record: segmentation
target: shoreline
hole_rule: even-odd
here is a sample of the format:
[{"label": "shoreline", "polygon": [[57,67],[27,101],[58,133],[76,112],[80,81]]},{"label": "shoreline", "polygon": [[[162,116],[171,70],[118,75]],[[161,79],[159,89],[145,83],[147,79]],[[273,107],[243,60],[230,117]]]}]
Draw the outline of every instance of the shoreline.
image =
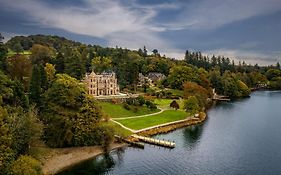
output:
[{"label": "shoreline", "polygon": [[[43,164],[42,169],[43,175],[54,175],[74,166],[85,161],[92,159],[100,155],[104,154],[104,152],[101,146],[91,146],[87,147],[64,148],[60,148],[56,149],[61,153],[50,158]],[[178,123],[175,123],[150,129],[136,133],[137,134],[144,136],[151,136],[159,134],[163,134],[185,127],[202,123],[203,122],[207,119],[207,115],[205,112],[201,112],[199,118],[192,118],[189,120]],[[120,148],[126,147],[129,145],[125,143],[116,143],[116,142],[110,145],[110,152]],[[129,136],[128,140],[134,140],[136,139]]]},{"label": "shoreline", "polygon": [[[52,157],[46,160],[47,161],[43,163],[42,169],[43,175],[54,175],[74,166],[85,161],[92,159],[100,155],[104,154],[103,148],[100,146],[91,146],[87,147],[83,147],[65,148],[60,148],[56,149],[59,150],[60,154]],[[110,145],[110,152],[115,150],[121,148],[128,146],[128,144],[122,143],[114,143]]]},{"label": "shoreline", "polygon": [[151,136],[159,134],[164,134],[175,130],[178,129],[185,127],[199,124],[203,122],[207,119],[207,114],[205,112],[201,112],[203,113],[200,113],[200,117],[198,118],[192,118],[188,120],[182,122],[170,124],[168,125],[162,126],[155,128],[150,129],[136,133],[137,134],[144,136]]}]

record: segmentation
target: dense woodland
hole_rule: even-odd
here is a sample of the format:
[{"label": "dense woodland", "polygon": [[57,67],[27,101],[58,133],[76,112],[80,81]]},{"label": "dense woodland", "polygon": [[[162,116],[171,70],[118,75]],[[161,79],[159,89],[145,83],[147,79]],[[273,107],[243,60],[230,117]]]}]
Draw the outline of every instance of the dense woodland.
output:
[{"label": "dense woodland", "polygon": [[[39,140],[43,140],[49,147],[60,147],[94,145],[108,145],[113,139],[112,128],[106,127],[100,124],[103,118],[102,110],[95,99],[87,95],[85,87],[81,82],[87,72],[94,71],[98,73],[105,71],[114,71],[117,75],[119,85],[123,92],[135,92],[141,90],[137,88],[139,72],[146,75],[150,72],[157,72],[162,73],[168,77],[157,84],[160,92],[149,91],[150,95],[159,95],[169,97],[168,89],[182,90],[187,110],[198,110],[206,107],[212,94],[212,89],[215,88],[217,93],[232,98],[248,97],[251,88],[264,87],[271,89],[281,89],[281,72],[279,63],[269,66],[250,65],[244,62],[236,64],[231,60],[222,56],[215,56],[209,57],[197,52],[186,51],[184,60],[176,60],[162,56],[155,48],[150,55],[145,46],[138,50],[130,50],[123,48],[106,48],[96,45],[87,45],[56,36],[32,35],[27,37],[23,36],[14,37],[4,44],[1,35],[0,48],[0,166],[0,174],[19,174],[17,170],[24,166],[29,168],[30,174],[40,172],[40,163],[35,159],[27,155],[29,147]],[[144,87],[145,90],[149,87]]]}]

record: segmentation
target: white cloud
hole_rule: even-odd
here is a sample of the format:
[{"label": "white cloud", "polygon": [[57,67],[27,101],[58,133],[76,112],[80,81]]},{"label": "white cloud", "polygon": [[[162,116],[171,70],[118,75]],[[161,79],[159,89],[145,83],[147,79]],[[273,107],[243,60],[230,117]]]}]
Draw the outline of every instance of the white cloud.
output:
[{"label": "white cloud", "polygon": [[125,5],[118,1],[112,0],[83,0],[85,7],[61,6],[57,7],[51,6],[41,1],[31,0],[15,0],[11,1],[5,1],[0,4],[15,11],[22,11],[29,15],[27,17],[32,19],[32,25],[38,25],[41,27],[62,29],[69,32],[90,36],[99,37],[107,40],[110,46],[119,46],[136,49],[145,45],[152,48],[171,48],[167,41],[159,37],[157,33],[165,30],[165,29],[154,24],[150,21],[158,14],[157,10],[161,9],[176,8],[176,6],[172,4],[164,4],[152,6],[141,6],[137,9],[135,8],[136,4],[131,4],[131,6]]},{"label": "white cloud", "polygon": [[201,0],[195,2],[184,5],[185,7],[181,14],[179,18],[173,22],[167,25],[167,27],[172,26],[176,29],[192,28],[197,29],[208,29],[217,28],[230,23],[247,19],[253,17],[273,13],[281,9],[281,0]]},{"label": "white cloud", "polygon": [[[109,46],[120,46],[132,49],[138,49],[144,45],[150,50],[157,48],[161,54],[179,59],[183,59],[185,51],[177,49],[167,40],[166,40],[158,34],[167,30],[180,30],[190,28],[203,28],[205,29],[216,28],[229,23],[249,18],[255,16],[271,13],[281,9],[281,5],[280,0],[207,0],[194,1],[192,4],[176,2],[173,3],[164,3],[153,5],[139,5],[135,0],[129,1],[124,4],[117,0],[83,0],[82,7],[69,6],[50,6],[47,1],[29,0],[0,0],[1,6],[11,10],[15,13],[21,12],[25,12],[26,18],[32,19],[30,24],[48,28],[56,28],[77,34],[102,38],[108,41]],[[266,62],[267,55],[237,50],[229,50],[217,49],[219,50],[207,51],[212,54],[224,54],[233,58],[246,58],[254,62]],[[155,19],[161,10],[167,9],[180,9],[182,10],[176,19],[162,23],[155,23]],[[255,47],[257,43],[249,43],[240,47],[247,48]],[[268,62],[276,60],[269,59]]]},{"label": "white cloud", "polygon": [[245,61],[246,63],[254,65],[254,64],[265,65],[272,64],[276,64],[278,61],[281,62],[281,53],[280,51],[276,51],[277,54],[270,53],[266,54],[261,53],[254,51],[247,51],[232,49],[215,49],[217,50],[212,50],[206,51],[203,53],[209,56],[215,55],[219,55],[223,56],[228,57],[233,60],[234,60],[236,64],[240,61]]}]

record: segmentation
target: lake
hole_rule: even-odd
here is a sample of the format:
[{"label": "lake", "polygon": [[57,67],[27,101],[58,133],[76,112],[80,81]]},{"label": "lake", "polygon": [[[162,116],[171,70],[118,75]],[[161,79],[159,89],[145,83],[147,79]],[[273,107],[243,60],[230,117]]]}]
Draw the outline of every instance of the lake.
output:
[{"label": "lake", "polygon": [[158,135],[154,137],[168,140],[172,140],[176,142],[176,148],[172,149],[168,149],[152,146],[146,144],[144,150],[129,147],[113,152],[108,157],[100,156],[92,160],[79,165],[65,172],[60,175],[92,175],[96,174],[129,175],[166,175],[170,174],[175,175],[196,174],[200,175],[204,174],[223,175],[241,175],[246,174],[265,175],[275,175],[281,173],[281,92],[275,91],[258,91],[251,94],[251,98],[218,104],[208,111],[208,118],[203,124],[176,130],[168,134]]}]

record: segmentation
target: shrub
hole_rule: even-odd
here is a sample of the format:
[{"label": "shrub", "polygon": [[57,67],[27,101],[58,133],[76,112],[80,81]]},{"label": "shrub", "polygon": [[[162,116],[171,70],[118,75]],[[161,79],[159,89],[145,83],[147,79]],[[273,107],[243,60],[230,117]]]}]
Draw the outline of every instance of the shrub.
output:
[{"label": "shrub", "polygon": [[148,108],[153,109],[157,109],[157,106],[153,103],[150,101],[146,101],[146,103],[145,103]]},{"label": "shrub", "polygon": [[143,106],[145,104],[145,100],[143,96],[139,96],[138,95],[137,100],[140,106]]},{"label": "shrub", "polygon": [[170,103],[170,107],[171,107],[177,110],[178,108],[179,110],[179,104],[174,100]]},{"label": "shrub", "polygon": [[186,110],[187,111],[193,114],[197,113],[200,109],[199,102],[197,98],[195,97],[197,96],[190,96],[185,102],[184,106]]},{"label": "shrub", "polygon": [[13,174],[14,175],[42,175],[42,168],[40,162],[30,156],[22,155],[24,156],[20,156],[15,162],[13,162],[11,170]]},{"label": "shrub", "polygon": [[138,111],[138,107],[134,107],[132,108],[134,113],[137,113]]},{"label": "shrub", "polygon": [[129,104],[125,103],[124,102],[123,106],[126,110],[130,110],[131,108]]}]

